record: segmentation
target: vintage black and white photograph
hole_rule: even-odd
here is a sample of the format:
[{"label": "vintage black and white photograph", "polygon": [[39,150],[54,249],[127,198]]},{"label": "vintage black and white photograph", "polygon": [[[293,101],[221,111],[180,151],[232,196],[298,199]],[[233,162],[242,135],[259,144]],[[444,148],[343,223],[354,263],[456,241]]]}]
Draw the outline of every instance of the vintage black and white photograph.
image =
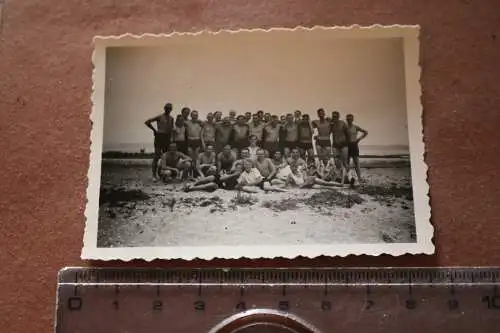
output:
[{"label": "vintage black and white photograph", "polygon": [[419,53],[419,26],[354,26],[208,32],[162,35],[95,37],[91,150],[83,259],[230,258],[345,256],[351,254],[390,255],[433,253],[432,234],[423,138]]}]

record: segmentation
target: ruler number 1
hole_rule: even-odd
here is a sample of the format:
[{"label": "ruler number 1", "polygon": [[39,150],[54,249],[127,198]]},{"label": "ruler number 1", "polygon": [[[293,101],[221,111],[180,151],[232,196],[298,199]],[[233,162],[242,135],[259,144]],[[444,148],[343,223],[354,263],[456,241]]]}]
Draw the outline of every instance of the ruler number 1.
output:
[{"label": "ruler number 1", "polygon": [[161,311],[163,307],[163,302],[159,300],[155,300],[154,302],[153,300],[152,307],[153,311]]},{"label": "ruler number 1", "polygon": [[484,296],[482,299],[483,302],[487,303],[488,310],[489,309],[500,309],[500,296],[496,296]]}]

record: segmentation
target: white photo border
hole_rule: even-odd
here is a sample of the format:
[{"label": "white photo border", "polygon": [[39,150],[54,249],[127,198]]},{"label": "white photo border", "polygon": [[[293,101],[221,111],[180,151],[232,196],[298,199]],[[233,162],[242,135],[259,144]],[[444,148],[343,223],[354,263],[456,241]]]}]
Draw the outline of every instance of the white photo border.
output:
[{"label": "white photo border", "polygon": [[[327,27],[323,26],[287,28],[222,30],[216,32],[204,31],[193,33],[149,34],[135,35],[129,33],[118,36],[94,36],[94,51],[92,57],[93,66],[92,109],[90,117],[92,123],[90,159],[88,173],[87,202],[85,212],[86,221],[81,259],[114,260],[128,261],[135,259],[150,261],[156,259],[202,259],[209,260],[217,258],[231,259],[246,258],[252,259],[263,258],[289,258],[304,257],[313,258],[321,256],[340,257],[351,255],[363,255],[376,256],[384,254],[395,256],[407,254],[434,254],[435,248],[433,241],[434,229],[430,221],[431,213],[427,175],[428,168],[424,160],[424,148],[420,77],[421,73],[419,35],[420,37],[420,25],[376,25],[366,26],[353,25]],[[329,30],[339,37],[360,38],[358,37],[385,38],[398,37],[404,39],[404,52],[407,116],[409,139],[412,183],[417,241],[413,243],[395,243],[288,245],[264,246],[257,245],[217,246],[130,247],[102,248],[97,246],[99,200],[103,141],[103,126],[105,97],[106,48],[122,46],[149,46],[160,45],[168,37],[207,34],[229,34],[258,31],[265,32],[280,30],[291,31],[308,31],[317,29]]]}]

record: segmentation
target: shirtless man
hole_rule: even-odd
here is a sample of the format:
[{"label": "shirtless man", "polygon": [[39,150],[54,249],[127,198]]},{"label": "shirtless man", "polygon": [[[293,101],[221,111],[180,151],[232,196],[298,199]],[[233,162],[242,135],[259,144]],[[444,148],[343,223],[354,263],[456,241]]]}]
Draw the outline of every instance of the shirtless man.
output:
[{"label": "shirtless man", "polygon": [[259,171],[265,180],[268,181],[272,180],[276,174],[276,168],[271,160],[271,159],[265,157],[265,153],[263,149],[259,148],[257,152],[257,157],[255,162],[255,166]]},{"label": "shirtless man", "polygon": [[263,133],[263,132],[265,125],[260,119],[258,114],[254,114],[252,118],[252,122],[249,125],[249,135],[255,135],[257,139],[257,143],[260,145],[262,141]]},{"label": "shirtless man", "polygon": [[[155,117],[146,120],[145,125],[153,131],[154,137],[154,155],[152,163],[152,176],[154,181],[158,180],[157,179],[157,172],[158,162],[163,152],[165,152],[169,146],[171,141],[174,123],[174,118],[170,115],[172,110],[172,104],[167,102],[164,106],[164,113]],[[156,122],[156,128],[152,125]]]},{"label": "shirtless man", "polygon": [[272,117],[270,123],[266,124],[263,130],[263,142],[262,147],[267,151],[270,156],[273,156],[276,152],[280,150],[279,140],[280,128],[278,122],[277,117]]},{"label": "shirtless man", "polygon": [[257,156],[257,153],[260,148],[258,145],[257,137],[254,135],[250,135],[249,138],[250,144],[247,148],[248,151],[250,156],[249,158],[253,160],[256,160]]},{"label": "shirtless man", "polygon": [[217,172],[217,161],[213,146],[208,145],[204,151],[204,152],[200,153],[198,157],[196,165],[196,169],[200,177],[204,177],[207,175],[215,175]]},{"label": "shirtless man", "polygon": [[289,177],[291,173],[291,170],[286,160],[283,156],[280,151],[276,151],[271,160],[276,170],[275,178],[270,181],[273,186],[286,187],[289,181]]},{"label": "shirtless man", "polygon": [[187,140],[186,135],[186,129],[182,115],[177,115],[175,122],[175,125],[173,129],[173,138],[177,146],[177,150],[183,153],[184,154],[188,154]]},{"label": "shirtless man", "polygon": [[294,118],[292,114],[287,114],[286,119],[286,123],[284,126],[284,146],[293,149],[297,147],[298,135],[298,127],[296,123],[294,122]]},{"label": "shirtless man", "polygon": [[337,168],[341,170],[341,182],[344,183],[347,175],[348,165],[348,152],[349,134],[348,130],[347,125],[344,121],[340,120],[339,112],[335,111],[332,114],[331,126],[333,147],[335,156],[336,156]]},{"label": "shirtless man", "polygon": [[236,161],[236,157],[232,151],[230,145],[226,145],[223,149],[223,151],[218,154],[217,161],[217,170],[219,174],[229,174],[233,168],[234,164]]},{"label": "shirtless man", "polygon": [[201,134],[202,146],[204,150],[208,145],[215,147],[215,137],[216,125],[213,120],[214,118],[212,113],[208,113],[207,116],[207,121],[203,123],[202,124],[202,132]]},{"label": "shirtless man", "polygon": [[283,150],[283,159],[284,157],[287,161],[291,156],[291,149],[289,147],[285,147]]},{"label": "shirtless man", "polygon": [[214,122],[217,124],[221,122],[222,120],[222,112],[220,111],[216,111],[214,114]]},{"label": "shirtless man", "polygon": [[195,109],[191,113],[191,119],[185,122],[186,129],[186,133],[188,145],[188,153],[192,160],[193,164],[193,169],[196,169],[196,162],[199,154],[202,147],[202,142],[201,138],[202,132],[202,123],[198,119],[198,113]]},{"label": "shirtless man", "polygon": [[318,154],[328,154],[332,151],[330,138],[331,130],[331,124],[325,117],[325,110],[321,108],[317,110],[317,114],[319,119],[312,122],[312,127],[317,130],[318,134],[317,141],[318,150]]},{"label": "shirtless man", "polygon": [[264,120],[264,111],[260,110],[256,113],[257,115],[260,123],[261,121],[261,124]]},{"label": "shirtless man", "polygon": [[295,112],[294,110],[294,120],[296,124],[297,124],[301,123],[303,119],[302,114],[300,110],[296,110]]},{"label": "shirtless man", "polygon": [[280,186],[274,186],[272,182],[276,175],[277,169],[274,164],[269,158],[265,157],[265,152],[263,149],[259,149],[257,153],[257,158],[255,162],[255,167],[260,173],[263,178],[262,181],[262,189],[265,191],[284,192],[287,191]]},{"label": "shirtless man", "polygon": [[237,166],[243,166],[243,162],[246,160],[254,161],[251,159],[250,158],[250,154],[247,148],[245,148],[241,150],[241,154],[240,158],[235,161],[232,168],[232,171],[234,171]]},{"label": "shirtless man", "polygon": [[236,150],[237,154],[244,148],[248,147],[249,141],[248,143],[249,129],[248,124],[246,124],[244,116],[240,115],[237,118],[236,122],[233,126],[230,140],[233,144],[233,149]]},{"label": "shirtless man", "polygon": [[248,123],[250,123],[252,119],[252,113],[250,112],[245,112],[244,119],[245,117],[245,122]]},{"label": "shirtless man", "polygon": [[231,124],[235,124],[237,119],[236,115],[236,111],[232,110],[230,110],[229,115],[229,122],[230,120]]},{"label": "shirtless man", "polygon": [[292,172],[292,176],[291,177],[292,183],[299,186],[303,184],[304,182],[305,175],[304,174],[307,168],[307,164],[306,164],[305,160],[300,157],[300,153],[299,149],[296,148],[291,150],[291,157],[289,158],[287,162]]},{"label": "shirtless man", "polygon": [[177,150],[177,146],[175,143],[171,143],[167,151],[164,153],[158,166],[158,174],[164,183],[168,183],[174,179],[181,178],[185,178],[187,175],[187,171],[190,167],[191,163],[190,157],[178,151]]},{"label": "shirtless man", "polygon": [[[351,158],[354,164],[355,169],[358,180],[360,183],[362,180],[361,173],[359,161],[359,147],[358,143],[365,138],[369,134],[366,130],[358,126],[353,123],[354,117],[352,114],[348,114],[346,117],[348,132],[349,133],[348,138],[349,141],[348,146],[348,163],[349,167],[350,165]],[[361,136],[358,137],[358,133],[361,133]]]},{"label": "shirtless man", "polygon": [[299,187],[302,188],[327,189],[331,189],[333,187],[340,187],[343,185],[341,183],[334,181],[335,163],[333,156],[326,154],[320,156],[320,162],[318,166],[314,165],[312,167],[307,174],[304,184]]},{"label": "shirtless man", "polygon": [[221,152],[226,145],[231,145],[230,138],[233,127],[229,119],[229,117],[224,117],[222,121],[216,125],[215,137],[216,145],[216,150],[217,152]]},{"label": "shirtless man", "polygon": [[313,157],[312,135],[313,133],[311,125],[308,114],[304,114],[301,121],[297,123],[298,129],[298,145],[301,151],[303,158],[307,158],[308,163]]},{"label": "shirtless man", "polygon": [[285,188],[289,184],[300,186],[304,183],[305,178],[305,174],[307,170],[307,166],[305,161],[300,157],[300,153],[298,149],[293,149],[291,154],[293,155],[289,159],[281,158],[281,153],[276,153],[273,162],[277,170],[275,178],[270,182],[274,186],[285,186]]},{"label": "shirtless man", "polygon": [[218,174],[204,177],[197,180],[194,184],[185,186],[184,189],[185,192],[197,191],[201,191],[212,192],[218,189],[233,190],[235,189],[238,183],[237,181],[243,169],[242,165],[235,168],[235,170],[230,173],[221,175]]},{"label": "shirtless man", "polygon": [[184,121],[185,122],[189,120],[189,117],[191,112],[190,108],[186,107],[183,107],[181,111],[181,116],[183,117]]},{"label": "shirtless man", "polygon": [[334,181],[335,179],[336,163],[334,158],[332,154],[322,154],[324,155],[320,155],[320,162],[318,168],[316,168],[315,173],[316,171],[316,176],[326,181]]}]

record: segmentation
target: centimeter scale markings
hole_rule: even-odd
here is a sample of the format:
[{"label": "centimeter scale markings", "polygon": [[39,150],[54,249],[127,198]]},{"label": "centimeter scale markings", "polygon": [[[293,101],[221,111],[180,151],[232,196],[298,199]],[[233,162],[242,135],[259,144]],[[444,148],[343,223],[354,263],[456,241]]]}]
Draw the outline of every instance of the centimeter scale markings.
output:
[{"label": "centimeter scale markings", "polygon": [[500,279],[500,268],[394,268],[286,269],[174,269],[68,268],[60,271],[58,283],[56,333],[125,332],[144,332],[148,331],[208,333],[295,332],[315,333],[338,332],[448,332],[500,332],[500,293],[496,292]]}]

